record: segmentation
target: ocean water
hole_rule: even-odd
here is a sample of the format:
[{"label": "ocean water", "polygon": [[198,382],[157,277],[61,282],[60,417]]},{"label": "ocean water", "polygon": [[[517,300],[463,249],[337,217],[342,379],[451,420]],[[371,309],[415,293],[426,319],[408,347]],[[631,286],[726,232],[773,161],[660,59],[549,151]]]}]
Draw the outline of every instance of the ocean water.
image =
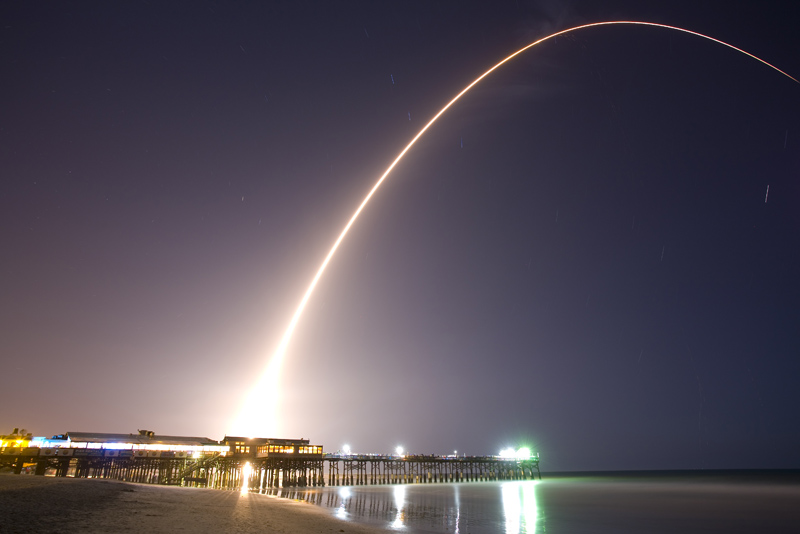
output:
[{"label": "ocean water", "polygon": [[306,489],[268,490],[269,494],[308,502],[326,508],[341,520],[382,525],[401,532],[466,534],[589,533],[800,533],[800,471],[671,471],[666,472],[574,473],[544,475],[542,481],[489,482],[417,485],[349,486]]}]

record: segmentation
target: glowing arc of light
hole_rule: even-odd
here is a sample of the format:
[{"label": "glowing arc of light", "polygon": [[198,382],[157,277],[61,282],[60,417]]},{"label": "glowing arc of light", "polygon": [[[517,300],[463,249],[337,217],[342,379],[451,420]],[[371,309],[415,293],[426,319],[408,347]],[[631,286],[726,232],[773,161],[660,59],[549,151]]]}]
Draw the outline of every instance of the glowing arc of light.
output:
[{"label": "glowing arc of light", "polygon": [[[287,347],[307,303],[334,254],[356,220],[375,193],[395,167],[420,138],[437,120],[443,114],[465,94],[476,85],[494,71],[517,56],[543,42],[574,31],[595,27],[614,25],[637,25],[662,28],[686,33],[706,39],[725,46],[752,58],[780,73],[799,84],[798,80],[777,67],[746,51],[723,41],[697,32],[674,26],[657,23],[638,21],[606,21],[581,25],[559,31],[539,39],[518,50],[491,67],[468,85],[445,105],[413,138],[398,155],[370,190],[347,223],[329,251],[303,296],[287,328],[259,385],[265,385],[269,380],[269,375],[274,374],[272,378],[276,379]],[[252,406],[252,402],[246,403]]]}]

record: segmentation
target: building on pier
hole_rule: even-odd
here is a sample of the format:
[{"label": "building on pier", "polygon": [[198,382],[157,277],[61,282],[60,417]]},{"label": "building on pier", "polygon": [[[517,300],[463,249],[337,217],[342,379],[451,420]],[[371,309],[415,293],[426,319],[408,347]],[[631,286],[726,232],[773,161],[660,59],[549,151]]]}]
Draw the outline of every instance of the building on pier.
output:
[{"label": "building on pier", "polygon": [[310,444],[310,440],[302,439],[250,438],[238,436],[226,436],[222,442],[230,448],[226,458],[219,461],[225,463],[228,471],[239,471],[241,478],[240,484],[251,488],[264,489],[269,487],[304,486],[324,486],[323,446]]},{"label": "building on pier", "polygon": [[137,434],[121,434],[74,432],[69,432],[63,435],[55,436],[50,440],[43,440],[42,445],[62,449],[62,453],[68,449],[82,450],[121,451],[132,451],[134,457],[196,457],[224,454],[228,452],[228,446],[224,444],[206,437],[195,437],[156,435],[154,431],[144,430],[139,430]]},{"label": "building on pier", "polygon": [[297,455],[301,458],[317,458],[322,459],[323,449],[322,445],[310,445],[310,440],[301,439],[252,438],[232,436],[225,436],[221,443],[228,446],[232,456],[242,458],[285,458],[291,455]]},{"label": "building on pier", "polygon": [[136,482],[167,484],[183,484],[190,470],[198,470],[229,451],[227,446],[206,437],[163,436],[147,430],[140,430],[135,434],[121,434],[70,432],[49,438],[28,436],[26,440],[11,441],[3,439],[0,449],[0,467],[11,467],[15,473],[33,471],[37,476],[51,472],[57,476],[112,478]]}]

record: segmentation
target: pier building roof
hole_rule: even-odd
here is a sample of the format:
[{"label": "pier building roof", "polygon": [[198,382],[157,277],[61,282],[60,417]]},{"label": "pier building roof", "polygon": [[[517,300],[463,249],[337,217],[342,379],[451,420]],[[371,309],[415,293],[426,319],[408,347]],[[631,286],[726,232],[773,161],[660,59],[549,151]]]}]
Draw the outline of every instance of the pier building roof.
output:
[{"label": "pier building roof", "polygon": [[105,433],[79,432],[68,432],[64,437],[74,443],[78,442],[97,443],[109,443],[120,442],[136,444],[151,444],[156,443],[180,445],[193,445],[197,446],[210,445],[220,445],[220,442],[211,439],[207,437],[181,436],[166,436],[151,434],[127,434]]},{"label": "pier building roof", "polygon": [[151,431],[142,430],[137,433],[121,434],[114,433],[68,432],[62,435],[55,436],[50,440],[43,440],[40,446],[49,447],[65,447],[70,448],[134,450],[165,451],[180,451],[196,453],[226,453],[229,449],[228,445],[219,442],[206,437],[184,436],[165,436],[157,435]]}]

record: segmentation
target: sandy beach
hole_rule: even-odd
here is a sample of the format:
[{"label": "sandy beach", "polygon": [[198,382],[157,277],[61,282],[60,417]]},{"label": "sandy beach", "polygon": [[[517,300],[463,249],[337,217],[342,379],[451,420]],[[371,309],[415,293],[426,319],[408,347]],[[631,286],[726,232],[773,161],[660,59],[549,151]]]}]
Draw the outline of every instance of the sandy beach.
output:
[{"label": "sandy beach", "polygon": [[171,487],[128,483],[105,479],[79,479],[3,474],[0,478],[0,533],[96,533],[129,532],[165,533],[169,532],[294,533],[337,533],[364,534],[386,532],[390,530],[342,521],[334,517],[326,510],[307,503],[262,495],[209,489]]}]

